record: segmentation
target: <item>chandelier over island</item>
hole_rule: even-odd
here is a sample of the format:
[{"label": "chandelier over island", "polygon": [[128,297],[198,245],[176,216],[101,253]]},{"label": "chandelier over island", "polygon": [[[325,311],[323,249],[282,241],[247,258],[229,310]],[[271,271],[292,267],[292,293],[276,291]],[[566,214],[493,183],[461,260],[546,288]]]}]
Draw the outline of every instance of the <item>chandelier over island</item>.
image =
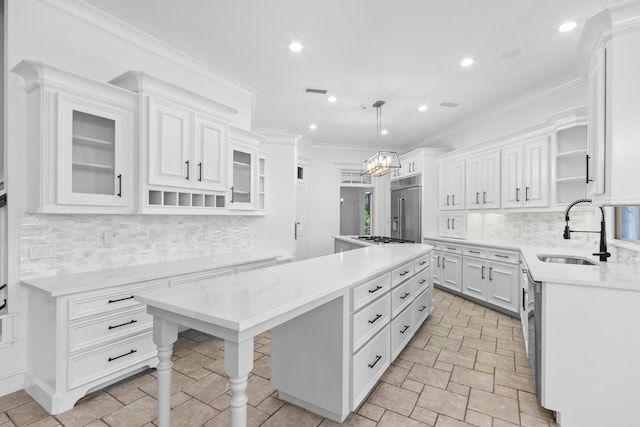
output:
[{"label": "chandelier over island", "polygon": [[[400,163],[396,152],[390,151],[379,150],[363,162],[363,166],[361,171],[361,175],[379,176],[383,176],[389,173],[394,169],[400,168]],[[376,110],[376,140],[380,147],[380,136],[382,132],[382,122],[381,107],[384,105],[385,101],[379,100],[374,103],[373,106]]]}]

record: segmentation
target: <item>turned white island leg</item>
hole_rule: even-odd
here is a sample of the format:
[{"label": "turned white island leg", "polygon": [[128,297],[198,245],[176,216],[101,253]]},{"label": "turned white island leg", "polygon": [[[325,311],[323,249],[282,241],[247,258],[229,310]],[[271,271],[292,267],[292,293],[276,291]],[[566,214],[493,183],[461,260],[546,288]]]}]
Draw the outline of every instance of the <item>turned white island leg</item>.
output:
[{"label": "turned white island leg", "polygon": [[229,375],[231,393],[230,406],[230,413],[231,427],[246,427],[247,419],[247,404],[248,398],[246,392],[247,387],[248,375],[253,367],[253,336],[249,339],[239,343],[227,340],[225,340],[224,359],[225,372]]},{"label": "turned white island leg", "polygon": [[157,397],[158,411],[158,427],[170,427],[171,397],[172,375],[172,363],[171,358],[172,354],[173,344],[177,339],[177,324],[155,317],[154,316],[153,339],[158,348],[158,353],[159,363],[157,367],[158,399]]}]

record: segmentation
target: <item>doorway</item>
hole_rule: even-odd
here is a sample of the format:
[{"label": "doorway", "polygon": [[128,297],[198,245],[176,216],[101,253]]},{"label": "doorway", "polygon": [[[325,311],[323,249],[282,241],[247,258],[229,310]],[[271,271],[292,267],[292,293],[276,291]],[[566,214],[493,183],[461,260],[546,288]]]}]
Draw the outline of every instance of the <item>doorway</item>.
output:
[{"label": "doorway", "polygon": [[373,203],[373,195],[374,191],[373,187],[363,187],[341,186],[340,191],[340,235],[371,235],[373,230],[373,217],[372,213]]}]

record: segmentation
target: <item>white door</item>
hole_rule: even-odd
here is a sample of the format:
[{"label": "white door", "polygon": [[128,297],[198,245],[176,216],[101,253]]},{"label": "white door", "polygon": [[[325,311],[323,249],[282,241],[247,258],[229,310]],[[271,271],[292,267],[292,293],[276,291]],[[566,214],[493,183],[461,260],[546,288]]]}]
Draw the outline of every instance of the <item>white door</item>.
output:
[{"label": "white door", "polygon": [[294,227],[295,249],[295,256],[296,260],[302,260],[306,258],[307,254],[307,237],[306,233],[307,211],[307,183],[299,180],[296,184],[295,199],[295,222]]},{"label": "white door", "polygon": [[513,147],[506,148],[502,150],[502,203],[503,207],[521,207],[523,202],[522,173],[522,156],[523,148],[519,144]]},{"label": "white door", "polygon": [[178,186],[183,187],[192,185],[193,173],[191,172],[190,145],[191,132],[190,125],[191,114],[189,110],[168,102],[154,98],[149,98],[149,184]]},{"label": "white door", "polygon": [[228,124],[223,121],[200,115],[196,115],[195,123],[194,162],[192,166],[192,170],[194,175],[194,186],[202,189],[226,191],[226,176],[227,154],[226,150],[228,134]]},{"label": "white door", "polygon": [[524,206],[529,207],[534,207],[549,206],[549,144],[548,137],[545,136],[538,139],[528,142],[524,144],[524,182],[525,186],[524,201]]}]

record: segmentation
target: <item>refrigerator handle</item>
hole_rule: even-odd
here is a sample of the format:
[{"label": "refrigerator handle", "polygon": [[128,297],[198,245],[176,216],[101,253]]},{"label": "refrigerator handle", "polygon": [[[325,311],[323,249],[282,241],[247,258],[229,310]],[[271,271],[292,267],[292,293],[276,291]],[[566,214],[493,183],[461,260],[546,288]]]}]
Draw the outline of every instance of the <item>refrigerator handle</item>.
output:
[{"label": "refrigerator handle", "polygon": [[401,197],[398,201],[399,207],[398,205],[399,219],[399,236],[400,240],[405,238],[404,226],[405,228],[404,213],[404,203],[405,199]]}]

